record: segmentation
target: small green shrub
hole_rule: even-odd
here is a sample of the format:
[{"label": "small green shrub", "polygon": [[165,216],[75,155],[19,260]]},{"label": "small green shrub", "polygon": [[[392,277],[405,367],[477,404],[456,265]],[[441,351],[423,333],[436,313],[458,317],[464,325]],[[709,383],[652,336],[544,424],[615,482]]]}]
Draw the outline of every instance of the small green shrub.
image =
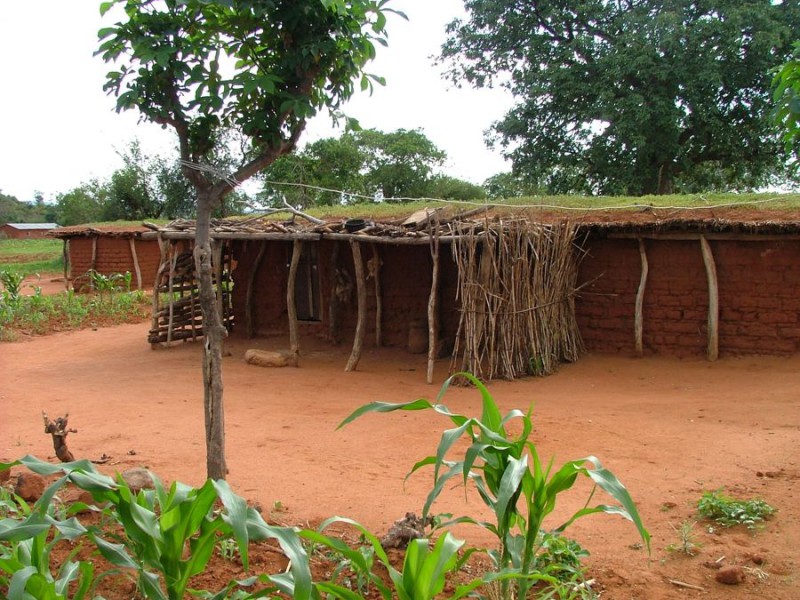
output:
[{"label": "small green shrub", "polygon": [[703,517],[714,521],[726,527],[738,525],[744,525],[749,529],[754,529],[767,518],[775,512],[774,508],[761,499],[740,500],[724,495],[721,489],[704,493],[698,504],[698,510]]}]

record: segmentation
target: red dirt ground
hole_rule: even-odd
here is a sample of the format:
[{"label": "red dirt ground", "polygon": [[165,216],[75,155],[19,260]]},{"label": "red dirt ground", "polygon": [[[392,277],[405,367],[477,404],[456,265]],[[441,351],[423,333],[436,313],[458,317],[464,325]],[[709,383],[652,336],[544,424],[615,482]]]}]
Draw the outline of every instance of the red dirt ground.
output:
[{"label": "red dirt ground", "polygon": [[[603,599],[752,598],[799,599],[798,560],[800,504],[796,498],[800,433],[800,357],[724,359],[717,361],[589,356],[548,378],[494,383],[489,386],[504,411],[535,403],[535,437],[542,457],[555,456],[557,464],[594,453],[628,486],[653,537],[651,557],[639,547],[635,528],[621,518],[595,515],[578,522],[567,531],[592,553],[588,562]],[[413,462],[433,452],[446,421],[428,412],[367,416],[336,432],[336,425],[356,407],[371,400],[404,401],[422,396],[435,397],[439,387],[424,384],[425,358],[390,349],[366,352],[356,373],[342,372],[349,350],[306,343],[300,367],[270,370],[243,363],[245,349],[286,347],[286,339],[230,340],[224,366],[229,481],[240,494],[264,507],[264,514],[287,524],[314,524],[333,514],[356,518],[380,535],[407,511],[420,511],[432,474],[421,472],[402,482]],[[69,332],[0,346],[0,457],[53,456],[51,440],[43,434],[40,413],[70,414],[70,425],[80,430],[69,437],[69,447],[77,458],[114,457],[99,469],[108,472],[146,465],[163,479],[202,484],[205,468],[199,344],[188,343],[153,351],[146,342],[147,322],[104,329]],[[720,529],[700,520],[694,508],[703,491],[724,487],[735,497],[761,497],[779,510],[762,530]],[[479,498],[455,489],[440,498],[439,512],[482,514]],[[686,520],[694,521],[700,554],[692,558],[665,549],[679,540],[674,528]],[[480,397],[473,389],[451,389],[443,401],[456,411],[477,414]],[[746,566],[748,575],[744,584],[730,588],[714,581],[714,564]],[[556,511],[559,519],[585,502],[587,485],[567,493]],[[474,544],[489,543],[485,534],[468,527],[456,533]],[[448,364],[437,363],[436,382],[443,382]],[[700,587],[703,591],[679,587],[669,579]],[[276,501],[285,509],[278,513],[270,511]],[[754,559],[763,561],[760,580]]]}]

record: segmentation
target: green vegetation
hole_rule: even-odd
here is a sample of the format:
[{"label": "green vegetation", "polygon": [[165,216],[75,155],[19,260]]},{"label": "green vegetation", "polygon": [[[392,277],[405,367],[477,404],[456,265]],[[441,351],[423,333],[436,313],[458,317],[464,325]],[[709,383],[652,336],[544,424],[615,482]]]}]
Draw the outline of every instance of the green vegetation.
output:
[{"label": "green vegetation", "polygon": [[[800,159],[800,40],[794,43],[794,51],[791,59],[776,70],[773,82],[774,90],[774,98],[777,105],[774,116],[776,122],[781,131],[786,152],[794,155],[796,159]],[[794,168],[798,168],[797,161]]]},{"label": "green vegetation", "polygon": [[437,175],[433,172],[444,163],[446,156],[421,130],[399,130],[388,133],[372,129],[345,133],[340,138],[327,138],[311,143],[298,152],[278,158],[264,173],[264,196],[271,205],[280,206],[285,198],[294,206],[304,207],[360,203],[372,201],[375,196],[390,198],[411,198],[432,197],[450,199],[472,200],[482,198],[486,195],[481,187],[444,175]]},{"label": "green vegetation", "polygon": [[773,67],[789,58],[800,28],[800,5],[796,2],[762,2],[753,0],[719,3],[698,3],[693,0],[630,3],[602,2],[582,3],[579,10],[567,2],[536,2],[531,10],[520,11],[513,0],[465,0],[466,17],[451,22],[441,56],[455,85],[468,83],[476,87],[502,85],[513,93],[518,103],[491,129],[492,140],[513,161],[513,171],[551,193],[652,194],[757,188],[784,174],[784,159],[771,117],[773,107],[769,73]]},{"label": "green vegetation", "polygon": [[130,273],[108,277],[98,274],[94,277],[103,287],[93,294],[77,294],[71,290],[53,295],[43,295],[40,287],[34,285],[34,294],[22,295],[22,275],[12,271],[0,271],[0,279],[3,289],[0,293],[0,341],[14,341],[20,333],[39,335],[62,330],[121,323],[141,320],[150,314],[151,304],[149,296],[141,291],[130,291]]},{"label": "green vegetation", "polygon": [[721,490],[704,493],[698,504],[698,510],[703,517],[714,521],[725,527],[729,527],[737,525],[744,525],[749,529],[755,529],[767,518],[775,512],[774,508],[761,499],[739,500],[723,494]]},{"label": "green vegetation", "polygon": [[694,556],[697,552],[701,544],[697,542],[696,535],[694,531],[695,521],[691,521],[685,520],[678,527],[672,526],[676,533],[679,540],[677,544],[671,544],[666,547],[666,551],[677,552],[690,556]]},{"label": "green vegetation", "polygon": [[41,273],[63,273],[63,242],[55,239],[36,239],[26,240],[4,239],[0,241],[0,269],[26,276]]},{"label": "green vegetation", "polygon": [[[469,522],[485,529],[496,537],[500,550],[490,549],[488,553],[498,575],[514,569],[516,591],[506,579],[501,584],[501,598],[526,598],[534,579],[546,576],[547,566],[542,563],[541,554],[547,539],[543,526],[545,518],[554,510],[557,498],[572,487],[579,476],[584,476],[619,503],[614,505],[585,506],[552,531],[561,533],[578,518],[600,512],[620,515],[632,521],[649,550],[650,535],[642,523],[635,505],[624,485],[593,456],[571,461],[554,470],[552,460],[545,465],[541,462],[536,446],[530,437],[533,429],[530,411],[513,410],[503,417],[495,401],[484,385],[470,373],[457,373],[445,382],[435,404],[424,399],[398,404],[375,402],[360,407],[341,423],[339,428],[368,413],[377,412],[432,410],[450,419],[456,427],[443,432],[436,453],[420,460],[413,467],[410,474],[426,466],[434,466],[433,486],[424,504],[422,515],[426,520],[434,503],[450,480],[454,477],[475,486],[482,500],[494,515],[494,522],[479,521],[467,516],[451,519],[440,526]],[[483,408],[481,418],[469,417],[452,412],[439,401],[454,380],[466,380],[477,388],[481,395]],[[464,454],[456,459],[448,459],[448,454],[463,437],[469,444]],[[519,437],[513,438],[506,428],[513,423],[518,423]]]}]

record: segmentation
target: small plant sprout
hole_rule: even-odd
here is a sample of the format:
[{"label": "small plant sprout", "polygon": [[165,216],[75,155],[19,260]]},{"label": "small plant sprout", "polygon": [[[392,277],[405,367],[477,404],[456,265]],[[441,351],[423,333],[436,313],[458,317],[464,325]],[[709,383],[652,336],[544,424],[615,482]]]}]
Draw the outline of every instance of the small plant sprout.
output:
[{"label": "small plant sprout", "polygon": [[703,517],[716,522],[725,527],[729,527],[737,525],[745,525],[749,530],[754,530],[767,518],[775,512],[774,508],[764,501],[760,499],[740,500],[724,495],[721,489],[704,493],[698,504],[698,510]]},{"label": "small plant sprout", "polygon": [[665,548],[671,552],[679,552],[688,556],[695,556],[701,546],[696,540],[696,536],[694,531],[695,521],[684,520],[679,526],[671,525],[673,529],[676,533],[679,539],[678,543],[669,545]]},{"label": "small plant sprout", "polygon": [[236,540],[232,538],[224,538],[219,543],[219,552],[221,557],[227,561],[231,562],[235,560],[238,554],[238,546]]}]

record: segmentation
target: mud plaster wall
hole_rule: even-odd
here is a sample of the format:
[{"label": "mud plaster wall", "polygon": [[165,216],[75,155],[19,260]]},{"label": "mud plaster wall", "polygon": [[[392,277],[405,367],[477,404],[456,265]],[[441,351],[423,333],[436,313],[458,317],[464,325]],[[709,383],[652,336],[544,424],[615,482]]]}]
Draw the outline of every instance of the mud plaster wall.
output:
[{"label": "mud plaster wall", "polygon": [[[376,245],[382,262],[380,271],[383,305],[383,340],[385,346],[406,346],[411,321],[420,321],[427,328],[427,311],[432,275],[432,262],[429,246],[394,246],[382,244]],[[288,335],[288,316],[286,298],[292,242],[267,242],[265,252],[255,278],[253,297],[254,327],[257,335]],[[333,254],[334,244],[339,244],[337,266],[347,272],[352,282],[352,289],[347,301],[341,305],[339,316],[339,342],[347,344],[352,343],[357,322],[357,295],[352,250],[348,242],[306,242],[317,245],[320,282],[320,320],[299,322],[301,335],[312,335],[331,340],[329,308],[334,277]],[[239,335],[244,333],[247,285],[261,241],[234,242],[233,251],[236,268],[233,273],[234,285],[234,315]],[[448,245],[441,245],[440,311],[441,319],[440,336],[450,344],[458,325],[458,313],[455,307],[457,275]],[[374,280],[370,278],[367,282],[367,310],[365,346],[374,346],[376,304]],[[362,244],[362,258],[365,263],[373,257],[373,245]]]},{"label": "mud plaster wall", "polygon": [[[756,354],[792,354],[800,349],[800,241],[744,241],[710,240],[710,244],[716,264],[719,289],[719,355]],[[649,273],[643,308],[643,344],[645,353],[685,356],[704,355],[707,346],[708,287],[699,241],[645,240]],[[641,264],[637,240],[592,238],[585,245],[588,251],[580,267],[579,284],[584,285],[576,301],[577,320],[588,351],[634,353],[634,319],[635,301],[641,273]]]},{"label": "mud plaster wall", "polygon": [[[102,274],[107,276],[117,273],[132,273],[131,286],[134,290],[137,284],[135,269],[131,252],[129,239],[116,237],[101,237],[97,238],[96,262],[95,269]],[[88,283],[87,273],[92,267],[92,238],[84,237],[70,238],[69,249],[70,269],[73,289],[79,290]],[[160,254],[158,242],[154,240],[135,240],[136,252],[142,277],[142,284],[144,288],[149,289],[153,287],[160,260]]]},{"label": "mud plaster wall", "polygon": [[0,228],[0,233],[3,233],[9,239],[42,239],[47,238],[47,234],[52,230],[46,229],[19,229],[6,225],[2,225]]}]

